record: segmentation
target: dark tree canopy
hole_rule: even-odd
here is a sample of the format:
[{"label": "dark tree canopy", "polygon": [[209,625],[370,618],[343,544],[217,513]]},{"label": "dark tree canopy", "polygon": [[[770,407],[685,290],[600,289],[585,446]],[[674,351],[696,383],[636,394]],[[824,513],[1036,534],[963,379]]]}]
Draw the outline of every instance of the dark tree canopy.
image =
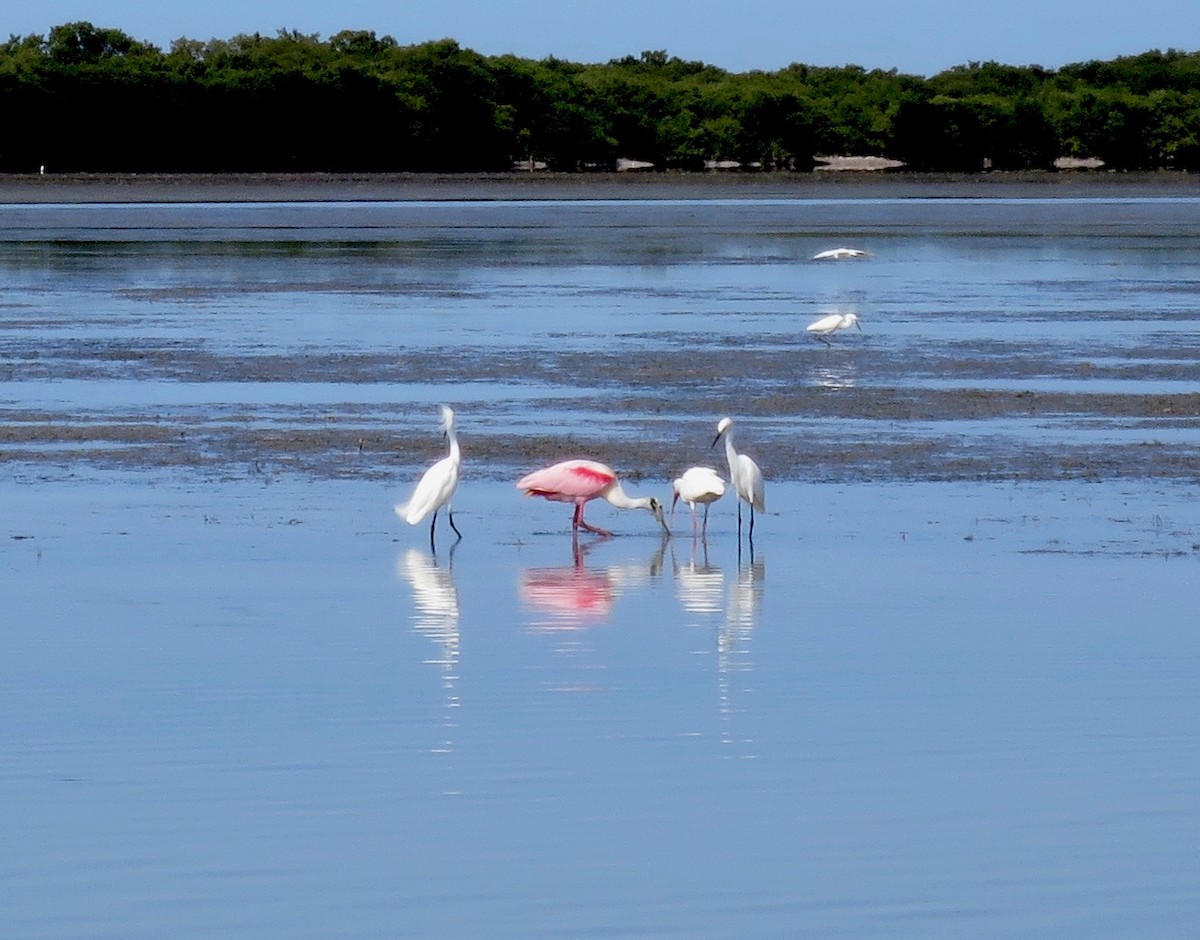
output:
[{"label": "dark tree canopy", "polygon": [[967,172],[1050,167],[1059,156],[1097,157],[1114,169],[1200,168],[1200,54],[1172,50],[1048,69],[973,62],[927,78],[853,66],[825,68],[796,64],[775,72],[732,73],[657,50],[595,64],[483,56],[446,39],[406,46],[367,30],[343,30],[327,40],[290,30],[202,42],[181,37],[165,52],[115,29],[77,22],[54,27],[47,36],[13,36],[0,46],[0,103],[8,132],[0,137],[0,171],[27,172],[43,164],[57,171],[121,172],[258,171],[503,171],[521,160],[564,171],[612,168],[620,158],[649,162],[659,169],[695,169],[717,160],[770,169],[808,170],[822,154],[872,154],[900,160],[915,169]]}]

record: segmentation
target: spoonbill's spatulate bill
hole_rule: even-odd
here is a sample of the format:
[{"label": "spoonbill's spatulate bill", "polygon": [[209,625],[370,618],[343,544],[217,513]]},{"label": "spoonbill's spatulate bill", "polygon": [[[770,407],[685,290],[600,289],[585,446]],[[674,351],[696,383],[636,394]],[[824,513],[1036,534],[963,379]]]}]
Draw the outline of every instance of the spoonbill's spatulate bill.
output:
[{"label": "spoonbill's spatulate bill", "polygon": [[440,409],[442,429],[449,441],[449,454],[429,468],[421,478],[408,502],[394,506],[396,514],[410,525],[415,525],[432,513],[430,529],[430,548],[434,551],[434,536],[438,511],[444,506],[447,510],[450,526],[460,540],[462,536],[454,523],[451,502],[459,481],[461,461],[461,453],[456,431],[455,413],[448,406],[442,405]]},{"label": "spoonbill's spatulate bill", "polygon": [[529,496],[539,496],[551,501],[574,503],[575,509],[572,526],[576,532],[581,528],[600,535],[611,536],[611,532],[587,523],[583,517],[584,506],[590,500],[601,498],[620,509],[645,509],[652,513],[666,534],[670,535],[660,502],[652,497],[633,498],[624,493],[614,469],[602,463],[585,459],[572,459],[529,473],[515,484]]}]

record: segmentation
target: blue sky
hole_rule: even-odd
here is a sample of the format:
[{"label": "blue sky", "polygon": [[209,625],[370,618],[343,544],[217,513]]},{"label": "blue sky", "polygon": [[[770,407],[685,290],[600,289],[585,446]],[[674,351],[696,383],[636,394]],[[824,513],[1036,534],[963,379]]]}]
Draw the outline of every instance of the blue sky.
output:
[{"label": "blue sky", "polygon": [[1002,3],[973,0],[706,0],[507,0],[93,0],[27,0],[8,4],[0,17],[0,35],[46,34],[52,26],[79,20],[116,28],[166,49],[178,37],[204,40],[256,32],[274,36],[281,27],[328,37],[343,29],[369,29],[407,44],[448,37],[483,54],[513,53],[524,58],[555,56],[577,62],[598,62],[660,48],[679,58],[700,60],[732,71],[775,70],[793,62],[815,65],[856,65],[929,75],[958,64],[989,60],[1016,65],[1038,64],[1052,69],[1068,63],[1171,48],[1200,52],[1200,4],[1186,0],[1091,0],[1008,0]]}]

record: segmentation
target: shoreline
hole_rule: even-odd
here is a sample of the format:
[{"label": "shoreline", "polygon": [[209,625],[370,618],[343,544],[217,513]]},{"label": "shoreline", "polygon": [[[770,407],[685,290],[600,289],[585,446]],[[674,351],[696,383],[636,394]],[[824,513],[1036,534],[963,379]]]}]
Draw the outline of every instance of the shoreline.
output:
[{"label": "shoreline", "polygon": [[624,173],[366,174],[341,173],[53,174],[0,174],[0,205],[181,203],[487,201],[733,199],[1106,198],[1200,197],[1200,175],[1176,171],[1125,173],[1086,171],[1031,171],[970,174],[926,174],[899,172],[750,173]]}]

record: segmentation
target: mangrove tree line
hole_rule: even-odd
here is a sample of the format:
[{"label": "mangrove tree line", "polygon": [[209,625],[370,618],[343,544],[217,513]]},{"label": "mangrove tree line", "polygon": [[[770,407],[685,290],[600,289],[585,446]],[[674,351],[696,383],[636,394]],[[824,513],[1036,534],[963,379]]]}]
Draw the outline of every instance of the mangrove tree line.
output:
[{"label": "mangrove tree line", "polygon": [[1200,168],[1200,54],[1169,50],[1050,69],[985,62],[963,65],[928,78],[890,71],[793,65],[779,71],[736,73],[654,51],[598,64],[480,55],[448,39],[407,46],[369,31],[343,31],[326,40],[292,31],[203,42],[180,38],[167,52],[115,30],[80,21],[0,44],[0,171],[157,172],[288,171],[368,172],[509,170],[516,161],[536,161],[556,170],[611,169],[619,158],[645,161],[659,168],[697,169],[716,159],[775,169],[808,170],[822,154],[873,154],[903,161],[911,168],[944,171],[1046,168],[1059,156],[1095,157],[1112,169]]}]

